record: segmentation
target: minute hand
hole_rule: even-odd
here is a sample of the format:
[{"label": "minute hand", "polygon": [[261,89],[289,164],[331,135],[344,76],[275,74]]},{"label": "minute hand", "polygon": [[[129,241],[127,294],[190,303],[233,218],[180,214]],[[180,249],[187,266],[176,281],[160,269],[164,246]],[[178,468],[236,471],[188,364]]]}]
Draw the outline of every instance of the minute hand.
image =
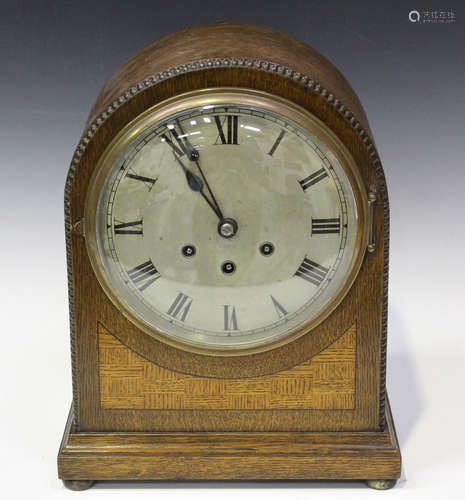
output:
[{"label": "minute hand", "polygon": [[[179,120],[176,120],[177,125],[182,135],[187,151],[186,151],[190,160],[195,163],[199,171],[203,181],[211,197],[213,203],[216,208],[215,212],[222,221],[223,215],[219,205],[214,195],[204,174],[200,165],[199,158],[199,153],[192,145]],[[210,206],[212,204],[209,202]]]},{"label": "minute hand", "polygon": [[201,178],[191,172],[184,164],[174,152],[173,154],[175,159],[184,171],[188,185],[192,191],[199,192],[220,220],[222,220],[222,214],[218,207],[213,204],[206,195],[204,191],[204,184]]},{"label": "minute hand", "polygon": [[220,220],[224,219],[222,212],[216,199],[202,170],[198,159],[199,155],[198,151],[192,149],[191,154],[191,160],[194,161],[207,188],[209,192],[213,202],[216,207],[216,211],[218,216],[219,216]]}]

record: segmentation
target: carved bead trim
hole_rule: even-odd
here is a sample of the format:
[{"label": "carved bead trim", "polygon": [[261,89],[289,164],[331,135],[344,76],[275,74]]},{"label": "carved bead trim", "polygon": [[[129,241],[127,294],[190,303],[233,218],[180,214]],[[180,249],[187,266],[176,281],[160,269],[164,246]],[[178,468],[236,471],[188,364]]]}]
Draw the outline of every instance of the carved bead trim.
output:
[{"label": "carved bead trim", "polygon": [[213,58],[188,63],[171,68],[149,77],[131,87],[111,103],[91,124],[83,135],[76,149],[69,169],[65,186],[65,221],[70,319],[73,396],[74,426],[78,425],[77,373],[75,352],[74,303],[72,272],[70,212],[70,192],[77,166],[90,140],[99,128],[112,113],[135,95],[149,87],[174,76],[194,71],[216,67],[230,67],[253,68],[281,75],[301,84],[311,91],[322,96],[339,112],[358,134],[365,145],[372,159],[372,163],[378,176],[379,184],[378,191],[383,202],[385,224],[384,241],[383,303],[382,314],[382,325],[379,408],[380,429],[385,429],[384,417],[385,403],[387,324],[388,261],[389,249],[389,205],[386,184],[380,160],[375,147],[369,135],[360,124],[353,113],[342,104],[335,96],[313,79],[294,70],[272,62],[258,59],[236,58]]}]

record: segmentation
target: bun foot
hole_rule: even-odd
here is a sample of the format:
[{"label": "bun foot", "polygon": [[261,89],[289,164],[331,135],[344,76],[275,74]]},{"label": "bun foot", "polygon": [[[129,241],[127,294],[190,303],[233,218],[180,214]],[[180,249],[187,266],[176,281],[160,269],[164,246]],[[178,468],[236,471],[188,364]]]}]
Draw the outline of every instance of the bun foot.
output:
[{"label": "bun foot", "polygon": [[394,487],[397,481],[396,479],[381,479],[375,480],[371,479],[366,481],[367,484],[370,488],[378,490],[385,490],[390,489]]},{"label": "bun foot", "polygon": [[75,491],[82,491],[90,488],[94,485],[95,481],[91,480],[63,480],[63,483],[66,488]]}]

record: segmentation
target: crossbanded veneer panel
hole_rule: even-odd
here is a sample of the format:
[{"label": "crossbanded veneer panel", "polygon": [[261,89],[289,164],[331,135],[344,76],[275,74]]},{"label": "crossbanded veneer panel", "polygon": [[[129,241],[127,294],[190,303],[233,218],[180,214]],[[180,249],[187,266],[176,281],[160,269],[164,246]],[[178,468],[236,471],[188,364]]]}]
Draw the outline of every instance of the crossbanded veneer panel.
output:
[{"label": "crossbanded veneer panel", "polygon": [[334,343],[311,359],[292,368],[270,375],[255,378],[223,379],[193,376],[169,370],[146,360],[116,339],[104,326],[99,324],[99,366],[101,399],[101,406],[105,409],[173,409],[180,410],[219,409],[254,410],[281,409],[354,409],[355,396],[356,326],[352,326]]}]

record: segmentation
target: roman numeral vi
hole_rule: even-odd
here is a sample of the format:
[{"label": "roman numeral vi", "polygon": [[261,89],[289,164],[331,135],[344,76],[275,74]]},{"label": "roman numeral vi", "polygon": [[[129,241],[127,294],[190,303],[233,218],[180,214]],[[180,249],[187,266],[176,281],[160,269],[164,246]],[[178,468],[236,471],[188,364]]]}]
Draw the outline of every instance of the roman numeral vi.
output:
[{"label": "roman numeral vi", "polygon": [[238,330],[237,319],[236,313],[235,306],[225,305],[223,306],[224,310],[224,331]]}]

